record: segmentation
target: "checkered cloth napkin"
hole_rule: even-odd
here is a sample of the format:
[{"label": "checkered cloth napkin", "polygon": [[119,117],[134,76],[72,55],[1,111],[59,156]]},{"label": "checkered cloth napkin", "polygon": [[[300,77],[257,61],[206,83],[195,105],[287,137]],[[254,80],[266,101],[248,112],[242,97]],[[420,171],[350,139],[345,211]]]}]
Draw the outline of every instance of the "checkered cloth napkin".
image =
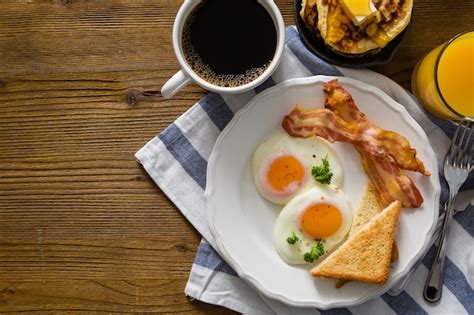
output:
[{"label": "checkered cloth napkin", "polygon": [[[136,153],[136,157],[156,183],[184,215],[203,236],[196,255],[185,291],[189,297],[209,303],[220,305],[239,312],[253,314],[385,314],[474,314],[474,205],[474,176],[470,177],[468,182],[464,185],[458,198],[457,209],[468,207],[464,212],[458,213],[453,221],[449,237],[443,297],[440,303],[434,306],[424,302],[422,295],[422,288],[436,251],[433,246],[414,274],[407,288],[398,296],[383,295],[357,306],[329,310],[299,309],[288,306],[260,295],[245,283],[219,255],[214,249],[215,241],[209,230],[204,196],[207,162],[216,139],[236,112],[261,91],[287,79],[317,75],[330,75],[351,77],[378,87],[404,106],[425,131],[437,155],[440,170],[454,131],[453,124],[437,119],[425,112],[408,92],[388,78],[368,70],[336,67],[320,60],[304,47],[294,27],[287,27],[286,32],[286,44],[283,58],[279,67],[266,82],[254,90],[237,95],[222,95],[211,93],[207,95]],[[442,180],[442,200],[447,199],[447,184]]]}]

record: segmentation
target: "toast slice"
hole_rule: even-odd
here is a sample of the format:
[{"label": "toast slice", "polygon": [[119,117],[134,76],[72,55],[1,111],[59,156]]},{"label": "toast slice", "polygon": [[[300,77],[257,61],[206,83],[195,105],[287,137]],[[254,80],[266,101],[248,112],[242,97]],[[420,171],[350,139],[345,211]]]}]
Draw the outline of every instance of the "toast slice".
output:
[{"label": "toast slice", "polygon": [[373,184],[369,181],[366,186],[358,207],[354,213],[353,223],[349,232],[348,239],[352,236],[362,227],[383,210],[383,206],[378,195],[378,192]]},{"label": "toast slice", "polygon": [[[357,231],[366,224],[374,217],[383,210],[383,206],[378,194],[378,192],[373,184],[369,181],[365,188],[361,199],[358,207],[355,211],[352,225],[348,235],[348,239],[349,238],[356,234]],[[398,248],[395,240],[392,249],[391,262],[397,261],[398,257]],[[339,288],[350,281],[341,279],[335,284],[336,288]]]},{"label": "toast slice", "polygon": [[394,201],[367,224],[356,231],[354,235],[317,266],[311,270],[312,276],[319,277],[361,281],[376,284],[384,284],[388,278],[390,267],[391,255],[401,204],[399,201]]},{"label": "toast slice", "polygon": [[[359,206],[355,212],[354,215],[353,223],[349,232],[348,238],[354,235],[359,229],[370,221],[374,217],[384,208],[378,192],[374,185],[370,182],[367,184],[361,200]],[[396,261],[398,258],[398,248],[395,240],[392,249],[391,263],[392,262]]]}]

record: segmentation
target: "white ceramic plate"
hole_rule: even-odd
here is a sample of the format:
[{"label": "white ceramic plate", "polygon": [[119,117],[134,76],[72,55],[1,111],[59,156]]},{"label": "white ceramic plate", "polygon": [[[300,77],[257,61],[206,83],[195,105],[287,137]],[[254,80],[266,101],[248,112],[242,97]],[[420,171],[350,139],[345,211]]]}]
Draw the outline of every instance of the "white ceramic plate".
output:
[{"label": "white ceramic plate", "polygon": [[[256,190],[251,171],[251,161],[253,153],[257,146],[274,134],[282,131],[281,120],[297,104],[307,108],[321,108],[324,102],[323,83],[335,77],[317,76],[286,81],[261,93],[235,115],[233,119],[219,136],[208,163],[206,196],[211,230],[217,242],[218,250],[223,257],[243,279],[266,296],[294,306],[326,309],[336,307],[345,307],[361,303],[384,293],[406,273],[427,247],[438,216],[439,184],[436,158],[425,133],[403,107],[377,88],[352,79],[342,77],[338,78],[341,85],[351,93],[361,111],[365,112],[370,120],[386,129],[397,131],[408,139],[432,175],[425,177],[417,173],[409,174],[419,188],[424,199],[422,206],[417,209],[402,209],[397,230],[397,241],[400,253],[398,262],[394,263],[387,283],[383,286],[352,282],[339,289],[334,288],[334,280],[312,278],[308,272],[311,267],[289,266],[280,258],[273,245],[272,237],[274,224],[281,208],[263,199]],[[345,173],[342,187],[355,209],[368,178],[362,168],[358,153],[348,144],[336,143],[332,145],[341,157]]]}]

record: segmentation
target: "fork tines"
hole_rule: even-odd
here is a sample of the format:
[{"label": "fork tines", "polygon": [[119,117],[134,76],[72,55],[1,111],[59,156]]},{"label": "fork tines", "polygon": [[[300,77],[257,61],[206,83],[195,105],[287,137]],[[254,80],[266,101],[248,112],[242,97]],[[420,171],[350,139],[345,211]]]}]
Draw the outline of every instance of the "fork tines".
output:
[{"label": "fork tines", "polygon": [[447,156],[446,162],[453,166],[458,167],[470,169],[472,167],[473,147],[471,143],[471,137],[472,137],[474,121],[467,118],[459,122],[454,136],[452,140],[452,144],[449,150],[449,154]]}]

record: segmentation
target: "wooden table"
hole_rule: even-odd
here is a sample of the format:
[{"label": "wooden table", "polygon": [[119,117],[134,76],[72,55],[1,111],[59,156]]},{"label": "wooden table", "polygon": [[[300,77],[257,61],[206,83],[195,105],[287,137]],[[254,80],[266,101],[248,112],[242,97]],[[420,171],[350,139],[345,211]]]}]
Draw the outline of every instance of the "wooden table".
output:
[{"label": "wooden table", "polygon": [[[198,100],[205,92],[194,84],[189,86],[172,100],[160,98],[159,88],[178,68],[171,46],[171,31],[174,17],[181,2],[174,0],[93,1],[69,0],[0,0],[0,311],[46,311],[169,312],[222,313],[224,309],[188,299],[183,292],[200,237],[174,206],[150,179],[134,158],[134,153],[143,145]],[[391,64],[374,69],[387,75],[408,88],[413,65],[428,51],[457,33],[474,26],[474,1],[415,0],[413,26]],[[292,0],[277,1],[287,25],[292,24]]]}]

